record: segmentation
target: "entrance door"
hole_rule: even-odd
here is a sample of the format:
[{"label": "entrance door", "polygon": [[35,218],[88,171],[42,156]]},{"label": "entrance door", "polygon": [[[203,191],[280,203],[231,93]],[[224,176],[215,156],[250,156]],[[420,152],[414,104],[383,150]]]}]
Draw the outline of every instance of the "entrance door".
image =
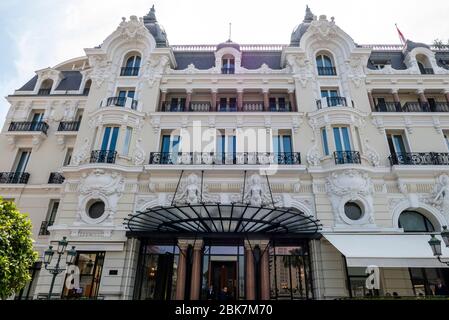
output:
[{"label": "entrance door", "polygon": [[158,256],[157,266],[155,279],[154,300],[170,300],[171,286],[171,280],[173,276],[173,269],[174,255],[170,253],[166,253],[166,254]]},{"label": "entrance door", "polygon": [[210,282],[213,286],[218,292],[227,286],[228,292],[232,293],[232,296],[235,297],[237,293],[237,261],[211,261],[211,277]]}]

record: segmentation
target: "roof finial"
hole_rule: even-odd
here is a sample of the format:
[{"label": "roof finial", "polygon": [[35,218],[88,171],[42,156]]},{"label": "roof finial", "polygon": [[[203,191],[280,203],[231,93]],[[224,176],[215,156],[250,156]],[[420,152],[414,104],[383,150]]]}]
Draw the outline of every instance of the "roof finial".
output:
[{"label": "roof finial", "polygon": [[153,8],[151,8],[149,13],[144,17],[144,22],[147,23],[156,22],[157,20],[155,14],[155,10],[154,3],[152,7]]},{"label": "roof finial", "polygon": [[304,22],[312,22],[314,20],[314,16],[311,10],[307,4],[306,7],[306,11],[305,15]]},{"label": "roof finial", "polygon": [[228,42],[232,42],[231,38],[232,32],[232,24],[230,21],[229,26],[229,37]]}]

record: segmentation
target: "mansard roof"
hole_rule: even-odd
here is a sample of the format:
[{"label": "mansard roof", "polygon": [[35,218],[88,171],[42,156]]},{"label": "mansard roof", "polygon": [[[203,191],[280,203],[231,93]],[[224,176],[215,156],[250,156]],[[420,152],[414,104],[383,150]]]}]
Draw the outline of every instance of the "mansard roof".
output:
[{"label": "mansard roof", "polygon": [[156,18],[154,5],[153,5],[150,11],[143,19],[145,27],[148,29],[154,38],[156,42],[157,47],[168,47],[169,45],[167,35],[164,29],[158,22]]},{"label": "mansard roof", "polygon": [[308,29],[313,20],[317,19],[316,18],[309,7],[307,5],[305,16],[303,22],[296,27],[291,36],[291,39],[290,46],[299,46],[300,42],[301,39]]},{"label": "mansard roof", "polygon": [[[59,83],[55,90],[66,91],[70,91],[79,90],[82,79],[82,74],[78,71],[61,71],[62,75],[62,79]],[[37,74],[18,90],[21,91],[34,91],[38,78]]]}]

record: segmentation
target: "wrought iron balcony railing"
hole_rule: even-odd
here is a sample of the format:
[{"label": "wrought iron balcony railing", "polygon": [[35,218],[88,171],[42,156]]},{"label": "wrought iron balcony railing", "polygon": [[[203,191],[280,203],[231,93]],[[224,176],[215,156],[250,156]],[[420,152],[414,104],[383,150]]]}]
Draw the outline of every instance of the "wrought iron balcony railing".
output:
[{"label": "wrought iron balcony railing", "polygon": [[[328,107],[346,107],[348,106],[347,101],[345,97],[325,97],[327,98],[324,98]],[[326,107],[326,106],[323,106],[322,100],[317,100],[317,106],[319,110],[325,107]]]},{"label": "wrought iron balcony railing", "polygon": [[336,68],[334,67],[318,67],[318,75],[323,76],[335,76],[337,75]]},{"label": "wrought iron balcony railing", "polygon": [[53,172],[52,174],[51,172],[48,182],[48,184],[60,184],[64,183],[65,179],[65,178],[62,174]]},{"label": "wrought iron balcony railing", "polygon": [[138,76],[139,74],[139,67],[122,67],[121,70],[120,76]]},{"label": "wrought iron balcony railing", "polygon": [[[207,112],[212,111],[211,103],[208,101],[192,101],[188,107],[183,103],[179,103],[163,102],[161,106],[161,112]],[[258,102],[246,102],[246,101],[242,103],[242,112],[264,112],[265,110],[264,104],[262,101]],[[216,112],[238,112],[238,107],[237,103],[223,103],[217,100],[216,105]],[[291,107],[289,101],[284,103],[269,104],[269,112],[291,112]]]},{"label": "wrought iron balcony railing", "polygon": [[65,122],[64,121],[59,123],[58,131],[61,132],[69,132],[78,131],[79,129],[80,123],[79,121]]},{"label": "wrought iron balcony railing", "polygon": [[291,112],[291,106],[289,102],[284,102],[286,103],[271,103],[269,104],[269,108],[270,112]]},{"label": "wrought iron balcony railing", "polygon": [[434,74],[434,72],[433,68],[423,68],[419,71],[421,71],[421,74],[430,75]]},{"label": "wrought iron balcony railing", "polygon": [[403,111],[406,112],[431,112],[430,107],[428,103],[412,102],[406,102],[403,107]]},{"label": "wrought iron balcony railing", "polygon": [[301,158],[300,153],[255,153],[250,152],[244,153],[192,153],[168,153],[154,152],[150,154],[150,165],[268,165],[272,164],[283,165],[301,165]]},{"label": "wrought iron balcony railing", "polygon": [[386,103],[381,103],[377,104],[375,109],[376,109],[377,112],[402,112],[402,107],[400,102],[384,102]]},{"label": "wrought iron balcony railing", "polygon": [[50,95],[51,91],[51,89],[42,89],[38,90],[38,91],[37,95],[42,96],[46,96]]},{"label": "wrought iron balcony railing", "polygon": [[237,103],[223,103],[217,102],[217,108],[218,112],[237,112]]},{"label": "wrought iron balcony railing", "polygon": [[361,164],[361,160],[360,153],[357,151],[336,151],[338,152],[334,152],[334,154],[335,164],[339,165],[348,164]]},{"label": "wrought iron balcony railing", "polygon": [[46,134],[48,130],[49,126],[48,124],[42,121],[38,122],[11,122],[8,131],[13,132],[42,132]]},{"label": "wrought iron balcony railing", "polygon": [[392,154],[389,158],[391,166],[398,165],[414,165],[418,166],[423,165],[449,165],[449,153],[444,153],[427,152],[423,153],[398,153]]},{"label": "wrought iron balcony railing", "polygon": [[30,175],[29,173],[21,172],[0,172],[0,184],[27,184],[29,179]]},{"label": "wrought iron balcony railing", "polygon": [[118,107],[126,107],[127,105],[127,100],[131,100],[130,108],[133,110],[137,110],[138,101],[131,98],[125,97],[111,97],[107,99],[105,107],[115,106]]},{"label": "wrought iron balcony railing", "polygon": [[164,102],[163,104],[162,102],[161,111],[164,112],[184,112],[189,110],[186,110],[186,106],[185,103],[178,103]]},{"label": "wrought iron balcony railing", "polygon": [[91,152],[90,163],[103,163],[114,164],[116,161],[117,153],[116,151],[104,150],[95,150]]},{"label": "wrought iron balcony railing", "polygon": [[40,236],[46,236],[50,235],[50,233],[48,229],[48,227],[52,226],[54,223],[54,221],[42,221],[39,233]]},{"label": "wrought iron balcony railing", "polygon": [[222,67],[221,71],[223,75],[224,74],[234,74],[235,72],[235,67],[233,66],[225,66],[227,67]]}]

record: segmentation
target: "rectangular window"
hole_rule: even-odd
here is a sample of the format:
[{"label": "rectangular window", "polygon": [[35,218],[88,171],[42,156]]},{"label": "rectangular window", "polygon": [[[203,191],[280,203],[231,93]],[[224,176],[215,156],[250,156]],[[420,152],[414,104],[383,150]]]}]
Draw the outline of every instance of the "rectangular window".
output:
[{"label": "rectangular window", "polygon": [[22,173],[26,172],[27,164],[28,164],[31,152],[32,151],[24,150],[19,150],[18,157],[18,158],[15,165],[14,172],[18,173]]},{"label": "rectangular window", "polygon": [[54,222],[56,218],[57,212],[59,208],[59,205],[60,201],[58,200],[51,200],[49,206],[49,210],[47,214],[47,220],[49,224],[49,226],[53,225]]},{"label": "rectangular window", "polygon": [[101,148],[102,151],[115,151],[116,149],[116,145],[120,127],[106,127],[105,129],[102,143]]},{"label": "rectangular window", "polygon": [[125,139],[124,143],[123,150],[122,154],[126,156],[127,155],[129,154],[130,145],[132,136],[132,129],[131,127],[127,127],[126,130]]},{"label": "rectangular window", "polygon": [[408,152],[406,147],[405,140],[403,133],[398,132],[400,133],[387,133],[387,138],[390,151],[392,155],[397,154],[402,155]]},{"label": "rectangular window", "polygon": [[70,165],[73,153],[73,148],[67,148],[67,150],[63,165],[64,166],[68,166]]},{"label": "rectangular window", "polygon": [[432,268],[410,268],[410,275],[414,292],[416,296],[449,296],[449,270],[441,268],[442,269]]},{"label": "rectangular window", "polygon": [[367,296],[367,295],[369,291],[366,287],[366,282],[367,276],[365,273],[366,268],[354,267],[348,267],[347,269],[347,273],[349,289],[352,298],[358,298]]},{"label": "rectangular window", "polygon": [[234,135],[223,135],[221,134],[217,136],[216,157],[216,161],[221,161],[222,163],[231,164],[236,162],[236,136]]},{"label": "rectangular window", "polygon": [[323,149],[324,153],[326,156],[330,155],[329,147],[328,143],[327,132],[328,131],[324,128],[321,129],[322,137]]},{"label": "rectangular window", "polygon": [[180,136],[163,135],[162,139],[161,148],[161,163],[164,164],[176,163],[178,156],[179,156]]},{"label": "rectangular window", "polygon": [[176,112],[185,111],[186,103],[186,98],[172,98],[170,104],[170,111],[172,112]]},{"label": "rectangular window", "polygon": [[351,148],[351,142],[349,132],[349,128],[347,127],[334,127],[333,129],[335,145],[336,149],[337,152],[348,151],[352,151]]},{"label": "rectangular window", "polygon": [[273,136],[273,152],[276,154],[284,153],[291,154],[292,152],[292,139],[290,135],[279,135],[277,136]]}]

